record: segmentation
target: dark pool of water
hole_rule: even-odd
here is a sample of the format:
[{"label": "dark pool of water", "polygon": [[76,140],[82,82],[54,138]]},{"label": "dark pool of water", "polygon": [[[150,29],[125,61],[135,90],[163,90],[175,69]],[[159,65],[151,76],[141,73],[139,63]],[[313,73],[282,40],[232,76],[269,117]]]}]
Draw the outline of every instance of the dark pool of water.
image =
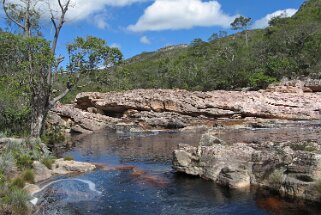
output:
[{"label": "dark pool of water", "polygon": [[94,162],[102,165],[100,169],[85,175],[75,177],[77,178],[95,183],[95,188],[98,192],[89,189],[88,184],[77,181],[62,181],[54,184],[37,196],[40,200],[38,204],[38,211],[34,214],[62,214],[66,215],[87,214],[93,215],[116,214],[142,215],[157,214],[163,215],[176,214],[207,214],[240,214],[253,215],[274,214],[291,215],[295,214],[310,215],[321,214],[321,206],[304,204],[303,202],[286,200],[280,198],[265,191],[251,190],[230,190],[220,187],[209,181],[173,172],[171,166],[171,153],[176,148],[178,143],[197,144],[202,133],[187,132],[183,133],[161,133],[153,135],[138,135],[130,136],[109,131],[88,136],[75,141],[76,147],[63,155],[72,155],[77,160]]}]

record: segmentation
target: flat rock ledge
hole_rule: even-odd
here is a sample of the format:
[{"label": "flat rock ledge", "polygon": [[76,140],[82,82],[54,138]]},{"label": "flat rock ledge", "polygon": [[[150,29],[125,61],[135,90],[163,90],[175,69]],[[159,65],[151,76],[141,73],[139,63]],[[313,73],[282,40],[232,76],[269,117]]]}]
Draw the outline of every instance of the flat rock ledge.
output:
[{"label": "flat rock ledge", "polygon": [[[303,91],[299,86],[271,86],[266,90],[242,92],[244,91],[223,91],[201,92],[192,92],[184,90],[164,90],[160,89],[134,90],[122,92],[99,93],[91,92],[82,93],[78,94],[73,104],[67,105],[58,104],[52,110],[49,115],[48,126],[57,126],[69,131],[80,133],[90,133],[108,127],[114,127],[118,124],[129,124],[135,128],[158,128],[173,129],[182,128],[193,125],[203,125],[213,121],[213,119],[228,118],[232,119],[239,118],[256,118],[271,119],[294,120],[321,120],[321,93],[317,91],[307,90]],[[292,90],[279,90],[279,87],[288,89]]]},{"label": "flat rock ledge", "polygon": [[173,152],[173,167],[176,171],[211,180],[217,184],[233,188],[247,188],[253,185],[266,187],[275,190],[288,197],[297,197],[308,200],[321,202],[321,154],[320,145],[316,143],[274,143],[270,142],[254,143],[239,143],[229,144],[215,137],[216,131],[210,131],[203,135],[198,147],[182,144]]},{"label": "flat rock ledge", "polygon": [[71,161],[66,161],[63,159],[57,159],[52,166],[52,169],[47,168],[45,165],[38,161],[34,161],[33,165],[33,169],[35,174],[35,183],[40,182],[49,179],[54,176],[57,175],[64,175],[77,174],[89,172],[94,170],[97,167],[93,164],[85,162]]}]

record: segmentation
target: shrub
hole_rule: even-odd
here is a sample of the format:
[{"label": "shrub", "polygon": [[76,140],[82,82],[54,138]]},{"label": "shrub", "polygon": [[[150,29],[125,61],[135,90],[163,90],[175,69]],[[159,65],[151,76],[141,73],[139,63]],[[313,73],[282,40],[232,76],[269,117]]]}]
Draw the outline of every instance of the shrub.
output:
[{"label": "shrub", "polygon": [[284,176],[282,171],[280,170],[276,170],[269,176],[268,180],[269,184],[273,186],[271,187],[278,188],[283,184],[283,182]]},{"label": "shrub", "polygon": [[71,156],[66,156],[65,158],[64,156],[64,161],[71,161],[75,159]]},{"label": "shrub", "polygon": [[19,178],[14,179],[11,184],[12,187],[23,188],[24,188],[25,184],[25,182],[23,178],[17,177]]},{"label": "shrub", "polygon": [[52,169],[52,166],[54,162],[54,159],[53,159],[49,157],[46,157],[42,159],[41,162],[43,164],[49,169]]},{"label": "shrub", "polygon": [[293,150],[298,151],[316,152],[318,152],[318,148],[312,143],[314,142],[302,142],[304,143],[299,143],[293,144],[290,146]]},{"label": "shrub", "polygon": [[60,130],[56,129],[55,129],[51,131],[42,136],[41,138],[44,143],[48,145],[55,145],[56,143],[60,143],[65,141],[65,137]]},{"label": "shrub", "polygon": [[30,199],[30,195],[29,197],[28,193],[21,189],[14,187],[6,194],[5,201],[11,209],[11,210],[13,213],[14,214],[24,215],[28,214],[28,208],[26,203]]},{"label": "shrub", "polygon": [[22,175],[22,177],[24,180],[25,181],[30,183],[34,183],[35,178],[34,173],[32,170],[28,169],[29,170],[25,170]]},{"label": "shrub", "polygon": [[17,154],[16,159],[17,166],[21,169],[28,169],[32,168],[33,159],[32,158],[29,154]]},{"label": "shrub", "polygon": [[317,180],[319,181],[316,181],[315,186],[316,191],[321,195],[321,180]]},{"label": "shrub", "polygon": [[6,175],[10,174],[8,173],[10,172],[16,168],[16,162],[14,156],[11,152],[6,152],[6,151],[2,153],[0,157],[0,172]]}]

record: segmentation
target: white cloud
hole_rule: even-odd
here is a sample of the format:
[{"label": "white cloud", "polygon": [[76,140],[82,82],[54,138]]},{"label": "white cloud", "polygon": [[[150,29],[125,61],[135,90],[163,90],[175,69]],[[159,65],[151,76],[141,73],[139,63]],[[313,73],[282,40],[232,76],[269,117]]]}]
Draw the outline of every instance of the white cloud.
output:
[{"label": "white cloud", "polygon": [[106,14],[104,13],[99,13],[101,14],[94,15],[92,19],[93,24],[100,29],[106,29],[108,26],[109,28],[109,26],[106,20],[107,20]]},{"label": "white cloud", "polygon": [[214,26],[229,27],[231,22],[237,17],[228,15],[222,11],[220,3],[215,0],[208,1],[198,0],[155,0],[155,2],[146,9],[135,25],[128,26],[128,30],[136,32],[151,31],[169,30],[184,29],[189,29],[198,26]]},{"label": "white cloud", "polygon": [[[122,7],[137,3],[145,2],[151,0],[71,0],[70,6],[66,16],[67,21],[72,21],[74,22],[89,19],[95,18],[95,15],[99,14],[100,15],[99,19],[93,22],[100,28],[106,28],[108,23],[101,18],[106,15],[106,7]],[[52,10],[59,14],[60,9],[57,0],[44,0],[36,7],[40,8],[43,18],[49,18],[48,4]],[[7,0],[7,3],[21,3],[21,0]],[[64,3],[68,0],[62,0],[62,3]],[[91,22],[94,20],[90,20]]]},{"label": "white cloud", "polygon": [[118,48],[120,50],[121,49],[121,45],[117,43],[114,43],[109,46],[112,48]]},{"label": "white cloud", "polygon": [[284,18],[287,17],[291,17],[299,10],[290,8],[291,9],[279,10],[274,12],[270,14],[268,14],[264,17],[254,22],[253,28],[257,29],[262,28],[268,27],[269,26],[269,22],[272,18],[277,17],[279,16]]},{"label": "white cloud", "polygon": [[140,39],[140,41],[142,44],[146,44],[147,45],[151,44],[151,43],[150,39],[146,36],[142,36]]},{"label": "white cloud", "polygon": [[[108,6],[118,7],[122,7],[130,5],[136,3],[148,1],[149,0],[71,0],[71,5],[70,9],[67,13],[67,19],[71,20],[72,21],[76,21],[83,20],[95,14],[104,12]],[[55,8],[58,8],[57,1],[55,0],[49,0],[50,3],[53,4]],[[63,1],[66,2],[66,0]]]}]

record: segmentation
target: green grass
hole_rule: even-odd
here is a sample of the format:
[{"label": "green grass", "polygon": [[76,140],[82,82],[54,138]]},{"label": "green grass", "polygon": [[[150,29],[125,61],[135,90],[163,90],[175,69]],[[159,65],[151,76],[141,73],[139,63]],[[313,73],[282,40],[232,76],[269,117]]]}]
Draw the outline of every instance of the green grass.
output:
[{"label": "green grass", "polygon": [[34,173],[31,169],[27,169],[29,170],[25,170],[22,174],[22,178],[25,179],[23,180],[30,183],[34,183],[35,179],[35,177]]},{"label": "green grass", "polygon": [[7,203],[9,207],[11,212],[13,212],[12,214],[22,215],[26,215],[29,214],[29,210],[27,204],[26,204],[27,202],[30,198],[29,194],[23,190],[15,187],[10,190],[10,192],[6,195],[5,199],[5,203]]},{"label": "green grass", "polygon": [[16,178],[12,181],[11,186],[13,187],[22,188],[20,189],[24,188],[25,184],[25,182],[23,178],[19,177],[17,178]]},{"label": "green grass", "polygon": [[293,144],[290,145],[291,149],[292,149],[296,151],[301,151],[314,152],[319,153],[319,149],[311,142],[305,142],[301,143],[297,143]]},{"label": "green grass", "polygon": [[46,157],[42,159],[41,162],[43,164],[49,169],[52,169],[52,166],[54,162],[54,159],[53,159],[49,157]]},{"label": "green grass", "polygon": [[271,174],[270,175],[268,179],[269,184],[273,187],[275,188],[279,188],[283,183],[284,176],[282,171],[280,170],[276,170]]},{"label": "green grass", "polygon": [[73,161],[75,159],[71,156],[66,156],[65,158],[64,156],[64,161]]}]

